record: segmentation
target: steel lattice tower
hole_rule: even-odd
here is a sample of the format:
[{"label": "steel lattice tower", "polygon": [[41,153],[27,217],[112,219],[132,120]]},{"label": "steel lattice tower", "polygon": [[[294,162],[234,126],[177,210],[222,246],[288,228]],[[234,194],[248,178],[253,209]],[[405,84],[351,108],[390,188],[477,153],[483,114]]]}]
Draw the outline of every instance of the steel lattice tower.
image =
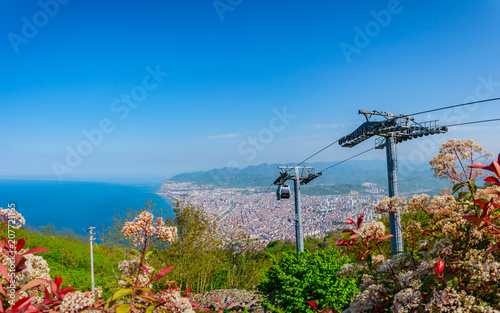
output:
[{"label": "steel lattice tower", "polygon": [[[343,147],[352,147],[376,135],[381,137],[376,139],[376,149],[386,148],[389,197],[395,197],[399,196],[399,183],[396,144],[405,141],[424,136],[436,134],[444,133],[448,130],[446,126],[439,126],[438,121],[430,121],[419,123],[415,122],[413,117],[405,115],[396,115],[383,112],[359,110],[358,114],[363,114],[367,121],[349,135],[343,137],[339,140],[339,144]],[[401,217],[399,213],[389,215],[390,223],[391,243],[391,253],[403,252],[403,241],[400,227],[401,223]],[[370,118],[374,115],[378,116],[382,116],[386,119],[382,121],[371,121]]]}]

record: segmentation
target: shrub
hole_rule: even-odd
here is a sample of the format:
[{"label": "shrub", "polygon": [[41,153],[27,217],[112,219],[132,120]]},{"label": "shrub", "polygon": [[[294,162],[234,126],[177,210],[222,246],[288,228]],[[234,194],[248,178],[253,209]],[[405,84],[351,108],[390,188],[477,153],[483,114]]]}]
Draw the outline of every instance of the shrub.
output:
[{"label": "shrub", "polygon": [[[357,290],[354,279],[338,277],[336,273],[344,264],[349,263],[349,257],[341,255],[335,246],[324,250],[317,250],[312,253],[308,251],[300,252],[298,256],[293,253],[284,253],[280,261],[275,261],[272,267],[266,271],[258,289],[266,298],[262,304],[275,312],[312,312],[330,307],[336,309],[341,309],[344,304],[348,303]],[[314,300],[314,306],[308,303]]]},{"label": "shrub", "polygon": [[[340,273],[346,277],[358,277],[360,285],[360,293],[356,294],[349,308],[343,312],[453,312],[500,312],[500,257],[498,239],[500,235],[500,197],[500,166],[496,160],[490,166],[480,163],[474,163],[478,157],[488,157],[481,146],[471,141],[460,141],[453,139],[443,145],[439,155],[430,162],[437,177],[450,179],[454,184],[453,191],[457,196],[445,193],[432,199],[427,195],[415,195],[408,202],[402,198],[386,198],[374,207],[375,212],[390,214],[400,211],[403,215],[401,229],[403,234],[405,253],[390,258],[377,244],[366,244],[366,238],[374,238],[385,233],[379,233],[381,228],[369,227],[362,223],[355,223],[351,220],[345,221],[354,225],[354,229],[346,230],[354,234],[349,239],[341,240],[337,244],[346,247],[344,251],[351,256],[355,264],[344,266]],[[491,171],[495,175],[485,178],[489,188],[477,187],[474,180],[483,175],[480,169]]]}]

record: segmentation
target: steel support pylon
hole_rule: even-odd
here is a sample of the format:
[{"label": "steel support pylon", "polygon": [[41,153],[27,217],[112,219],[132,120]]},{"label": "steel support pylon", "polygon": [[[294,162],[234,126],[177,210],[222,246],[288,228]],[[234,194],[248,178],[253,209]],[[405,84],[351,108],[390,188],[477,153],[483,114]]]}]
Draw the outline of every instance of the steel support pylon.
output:
[{"label": "steel support pylon", "polygon": [[304,238],[303,234],[302,213],[301,208],[300,185],[300,177],[298,167],[295,167],[294,191],[295,205],[295,216],[296,238],[296,247],[297,255],[299,251],[304,251]]},{"label": "steel support pylon", "polygon": [[[390,135],[390,136],[385,137],[387,162],[388,179],[389,197],[399,197],[399,191],[398,170],[397,161],[396,142],[394,136]],[[392,234],[391,241],[391,251],[394,257],[395,252],[403,252],[403,245],[401,229],[400,227],[401,223],[401,216],[399,212],[395,214],[389,214],[389,218],[390,234]]]}]

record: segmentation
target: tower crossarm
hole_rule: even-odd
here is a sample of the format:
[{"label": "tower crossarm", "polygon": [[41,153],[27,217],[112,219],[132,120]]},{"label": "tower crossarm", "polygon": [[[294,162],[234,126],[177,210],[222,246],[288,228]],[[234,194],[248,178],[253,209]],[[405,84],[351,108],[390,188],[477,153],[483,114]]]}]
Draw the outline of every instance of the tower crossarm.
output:
[{"label": "tower crossarm", "polygon": [[354,132],[339,139],[339,144],[343,147],[352,147],[370,138],[375,135],[383,136],[389,133],[407,131],[410,127],[410,123],[411,119],[408,117],[393,117],[383,121],[368,121],[359,126]]}]

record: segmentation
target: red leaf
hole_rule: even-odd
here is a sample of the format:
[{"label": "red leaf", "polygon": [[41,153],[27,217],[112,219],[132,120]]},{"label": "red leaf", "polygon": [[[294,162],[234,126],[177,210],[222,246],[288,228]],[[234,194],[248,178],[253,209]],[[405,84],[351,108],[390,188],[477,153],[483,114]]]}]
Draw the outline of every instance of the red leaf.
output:
[{"label": "red leaf", "polygon": [[363,221],[365,214],[363,214],[359,216],[357,220],[357,228],[359,228]]},{"label": "red leaf", "polygon": [[34,279],[24,285],[19,291],[20,292],[24,291],[31,288],[38,286],[48,281],[44,279]]},{"label": "red leaf", "polygon": [[438,260],[437,264],[435,268],[435,269],[439,276],[443,271],[444,269],[444,262],[442,260]]},{"label": "red leaf", "polygon": [[387,236],[380,237],[379,240],[380,241],[393,237],[395,235],[385,235]]},{"label": "red leaf", "polygon": [[492,246],[487,249],[484,257],[486,258],[492,251],[500,249],[500,242],[498,242],[498,243]]},{"label": "red leaf", "polygon": [[352,219],[348,219],[344,222],[350,224],[351,224],[355,226],[356,226],[356,225]]},{"label": "red leaf", "polygon": [[492,171],[498,176],[500,176],[500,166],[498,162],[497,161],[493,161],[491,165],[490,164],[491,171]]},{"label": "red leaf", "polygon": [[62,283],[62,278],[60,277],[56,277],[54,281],[57,287],[58,290],[61,285]]},{"label": "red leaf", "polygon": [[468,221],[475,222],[481,222],[481,219],[475,216],[471,215],[466,215],[462,217],[464,219]]},{"label": "red leaf", "polygon": [[50,300],[50,294],[46,287],[44,287],[44,291],[45,297],[46,300]]},{"label": "red leaf", "polygon": [[307,302],[311,307],[315,308],[317,305],[314,301],[311,301]]},{"label": "red leaf", "polygon": [[498,178],[492,176],[490,176],[486,178],[485,177],[484,181],[491,182],[495,183],[496,185],[500,184],[500,182]]},{"label": "red leaf", "polygon": [[14,312],[19,312],[24,310],[28,308],[31,303],[31,301],[33,297],[26,297],[24,298],[19,300],[9,309],[12,310]]},{"label": "red leaf", "polygon": [[167,268],[166,268],[161,271],[156,275],[152,278],[152,282],[153,281],[163,278],[165,275],[166,277],[167,272],[175,268],[176,267],[169,267]]},{"label": "red leaf", "polygon": [[483,163],[479,162],[476,162],[467,166],[473,168],[488,169],[489,171],[489,166]]},{"label": "red leaf", "polygon": [[22,238],[18,241],[17,245],[16,250],[18,253],[23,247],[25,243],[25,242],[24,238]]},{"label": "red leaf", "polygon": [[144,264],[141,265],[143,269],[144,269],[148,276],[151,274]]},{"label": "red leaf", "polygon": [[190,290],[192,290],[192,288],[189,288],[184,292],[189,293]]},{"label": "red leaf", "polygon": [[337,242],[336,241],[335,245],[346,246],[349,244],[349,240],[341,240]]},{"label": "red leaf", "polygon": [[358,235],[354,234],[350,236],[350,239],[355,239],[358,237],[356,236]]},{"label": "red leaf", "polygon": [[7,269],[4,264],[0,263],[0,272],[4,277],[7,281],[8,282],[10,283],[10,279],[8,270]]},{"label": "red leaf", "polygon": [[39,247],[31,249],[30,250],[22,254],[23,255],[37,253],[37,252],[50,251],[49,249],[42,247]]},{"label": "red leaf", "polygon": [[223,306],[222,302],[217,298],[215,296],[214,299],[222,306]]},{"label": "red leaf", "polygon": [[345,229],[341,232],[344,233],[353,233],[356,231],[354,230],[349,229]]}]

